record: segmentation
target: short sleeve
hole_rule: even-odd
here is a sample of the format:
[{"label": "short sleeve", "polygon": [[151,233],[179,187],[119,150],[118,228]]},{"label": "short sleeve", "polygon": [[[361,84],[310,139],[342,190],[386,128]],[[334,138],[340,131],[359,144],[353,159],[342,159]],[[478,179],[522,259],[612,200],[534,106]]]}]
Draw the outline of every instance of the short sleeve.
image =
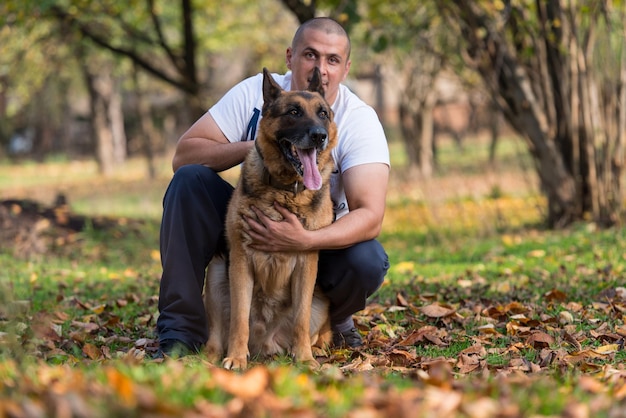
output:
[{"label": "short sleeve", "polygon": [[226,137],[231,142],[245,141],[247,138],[249,121],[257,115],[262,105],[262,75],[257,75],[244,80],[232,88],[216,103],[209,110],[209,112]]}]

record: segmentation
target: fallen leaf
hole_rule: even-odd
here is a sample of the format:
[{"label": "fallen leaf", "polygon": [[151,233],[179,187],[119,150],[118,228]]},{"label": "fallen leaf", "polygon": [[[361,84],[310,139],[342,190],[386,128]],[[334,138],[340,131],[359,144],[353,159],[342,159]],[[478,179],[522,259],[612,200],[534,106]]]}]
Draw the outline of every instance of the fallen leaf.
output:
[{"label": "fallen leaf", "polygon": [[558,289],[554,289],[544,294],[545,299],[550,302],[556,301],[561,302],[559,301],[564,301],[566,298],[566,294]]},{"label": "fallen leaf", "polygon": [[227,370],[219,368],[212,369],[212,375],[217,385],[227,392],[235,396],[245,399],[251,399],[259,397],[268,387],[270,380],[269,370],[263,366],[256,366],[241,375]]},{"label": "fallen leaf", "polygon": [[390,351],[387,355],[393,366],[402,366],[407,367],[414,364],[417,360],[417,356],[414,352],[410,352],[403,350],[394,349]]},{"label": "fallen leaf", "polygon": [[396,304],[399,306],[404,307],[408,307],[409,305],[409,304],[405,298],[401,293],[397,293],[396,298]]},{"label": "fallen leaf", "polygon": [[531,335],[527,338],[526,343],[529,346],[540,349],[545,348],[549,346],[555,342],[555,338],[546,333],[541,331],[536,331],[531,333]]},{"label": "fallen leaf", "polygon": [[89,343],[85,343],[82,350],[84,354],[92,360],[96,360],[101,358],[102,357],[102,353],[99,348],[94,345]]},{"label": "fallen leaf", "polygon": [[132,379],[131,379],[112,367],[108,367],[105,372],[108,380],[109,386],[113,388],[125,405],[134,406],[137,400],[135,396],[135,388]]},{"label": "fallen leaf", "polygon": [[602,346],[593,349],[594,352],[604,355],[616,353],[619,349],[620,348],[618,344],[610,344]]},{"label": "fallen leaf", "polygon": [[562,324],[570,324],[574,322],[574,318],[572,314],[568,311],[562,311],[560,312],[559,313],[559,322]]},{"label": "fallen leaf", "polygon": [[565,341],[572,345],[573,345],[576,350],[577,351],[581,351],[582,347],[579,341],[575,339],[572,335],[567,332],[563,332],[563,337]]},{"label": "fallen leaf", "polygon": [[417,330],[412,331],[410,334],[400,341],[397,345],[402,346],[410,346],[414,345],[419,342],[423,341],[425,339],[425,335],[431,333],[437,333],[437,328],[433,326],[424,326]]},{"label": "fallen leaf", "polygon": [[546,255],[546,251],[542,249],[536,249],[538,250],[533,250],[527,253],[528,256],[531,257],[538,258],[542,258]]},{"label": "fallen leaf", "polygon": [[579,386],[584,390],[591,393],[602,393],[606,391],[606,386],[597,380],[590,376],[581,376],[578,381]]},{"label": "fallen leaf", "polygon": [[432,318],[440,318],[452,315],[457,311],[454,308],[437,303],[432,303],[434,304],[427,305],[420,308],[420,311],[425,315]]}]

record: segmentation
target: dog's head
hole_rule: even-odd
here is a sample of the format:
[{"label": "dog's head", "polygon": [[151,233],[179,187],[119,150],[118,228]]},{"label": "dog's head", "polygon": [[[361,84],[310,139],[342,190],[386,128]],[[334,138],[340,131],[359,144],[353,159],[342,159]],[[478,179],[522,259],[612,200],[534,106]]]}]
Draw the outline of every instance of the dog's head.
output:
[{"label": "dog's head", "polygon": [[315,69],[306,91],[284,91],[274,80],[268,70],[264,68],[263,93],[264,100],[260,132],[257,145],[265,161],[266,167],[270,173],[286,183],[302,181],[307,189],[318,190],[322,187],[322,176],[320,172],[331,163],[330,151],[337,143],[337,130],[330,105],[325,101],[319,69]]}]

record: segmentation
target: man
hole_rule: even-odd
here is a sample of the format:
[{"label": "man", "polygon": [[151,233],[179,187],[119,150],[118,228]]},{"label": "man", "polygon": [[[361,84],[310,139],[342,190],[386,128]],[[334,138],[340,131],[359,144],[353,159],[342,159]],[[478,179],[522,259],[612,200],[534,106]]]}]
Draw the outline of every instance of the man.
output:
[{"label": "man", "polygon": [[[285,219],[277,223],[258,213],[259,221],[248,220],[254,248],[264,251],[291,251],[320,250],[318,283],[331,302],[330,313],[334,345],[345,347],[362,346],[362,339],[354,325],[352,315],[365,307],[366,299],[380,287],[389,266],[386,253],[376,239],[381,229],[389,172],[389,153],[383,129],[374,111],[342,85],[350,68],[350,40],[344,29],[331,18],[315,18],[301,25],[286,52],[286,64],[290,72],[284,75],[272,75],[284,90],[305,90],[315,67],[320,68],[326,97],[334,112],[338,130],[338,145],[332,150],[335,167],[331,180],[331,192],[337,221],[329,226],[315,231],[305,230],[295,216],[283,208],[277,208]],[[159,301],[160,314],[157,323],[161,354],[182,355],[200,351],[209,336],[202,295],[206,267],[215,253],[225,252],[224,223],[227,206],[233,187],[216,173],[241,163],[254,144],[262,102],[262,74],[243,81],[234,87],[183,134],[178,143],[173,160],[174,175],[164,198],[164,209],[161,230],[161,256],[163,268]]]}]

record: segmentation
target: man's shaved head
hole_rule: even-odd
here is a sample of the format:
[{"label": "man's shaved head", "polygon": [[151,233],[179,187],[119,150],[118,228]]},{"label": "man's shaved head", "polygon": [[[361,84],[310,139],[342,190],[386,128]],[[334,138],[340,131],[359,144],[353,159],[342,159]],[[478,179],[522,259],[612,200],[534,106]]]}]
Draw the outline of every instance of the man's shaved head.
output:
[{"label": "man's shaved head", "polygon": [[351,50],[351,45],[349,36],[343,27],[338,22],[331,18],[327,17],[316,17],[305,22],[299,27],[294,36],[291,45],[292,49],[297,50],[302,38],[302,36],[305,30],[311,29],[323,32],[327,34],[332,34],[345,37],[347,41],[347,46],[346,57],[349,58]]}]

